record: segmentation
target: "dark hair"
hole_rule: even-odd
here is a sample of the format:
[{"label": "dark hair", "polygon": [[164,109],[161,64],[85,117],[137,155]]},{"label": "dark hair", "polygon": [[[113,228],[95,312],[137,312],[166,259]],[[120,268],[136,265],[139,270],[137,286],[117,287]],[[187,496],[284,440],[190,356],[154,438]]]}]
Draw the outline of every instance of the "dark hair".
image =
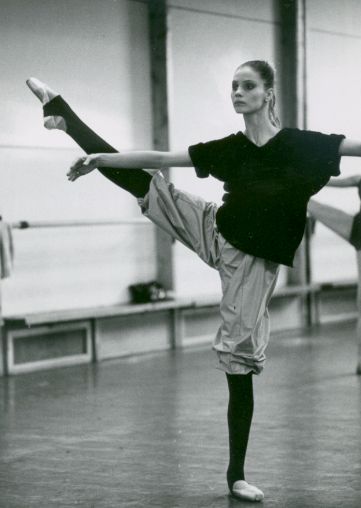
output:
[{"label": "dark hair", "polygon": [[[260,77],[263,81],[266,89],[274,88],[275,80],[275,74],[274,70],[271,65],[267,62],[262,60],[253,60],[243,63],[238,67],[243,67],[247,66],[252,68],[256,72],[258,73]],[[273,92],[272,98],[269,104],[269,114],[271,123],[276,127],[280,127],[280,121],[277,114],[275,110],[276,98]]]}]

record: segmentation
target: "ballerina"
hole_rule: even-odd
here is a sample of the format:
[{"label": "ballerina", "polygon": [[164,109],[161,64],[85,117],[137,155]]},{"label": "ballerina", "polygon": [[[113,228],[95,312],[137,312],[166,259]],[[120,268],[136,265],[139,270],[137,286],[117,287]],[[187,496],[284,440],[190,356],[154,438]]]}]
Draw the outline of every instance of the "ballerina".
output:
[{"label": "ballerina", "polygon": [[[330,229],[354,247],[356,255],[358,277],[357,300],[358,317],[357,321],[358,357],[356,372],[361,375],[361,209],[355,214],[350,214],[340,209],[320,202],[312,198],[308,205],[308,212],[312,218],[320,222]],[[342,188],[357,188],[360,199],[361,197],[361,175],[354,175],[344,178],[332,178],[326,186]]]},{"label": "ballerina", "polygon": [[[29,87],[42,102],[46,127],[64,130],[88,155],[79,157],[70,168],[67,178],[72,182],[96,169],[117,185],[129,192],[137,199],[143,214],[165,231],[191,249],[205,262],[220,273],[222,296],[220,307],[221,325],[217,332],[213,345],[218,361],[218,368],[225,372],[229,391],[229,400],[227,413],[229,437],[229,462],[227,472],[227,482],[231,494],[241,500],[260,501],[264,498],[263,491],[245,481],[244,465],[254,406],[253,391],[253,375],[261,373],[266,359],[265,352],[269,339],[270,328],[268,305],[276,284],[280,264],[292,266],[295,253],[301,241],[305,226],[308,200],[333,177],[340,174],[339,164],[341,155],[361,156],[361,142],[349,140],[343,136],[281,127],[275,110],[274,71],[266,61],[252,60],[237,67],[232,80],[231,97],[235,113],[243,115],[246,129],[223,138],[193,145],[183,150],[166,152],[152,151],[118,152],[83,123],[66,102],[46,85],[33,78],[27,81]],[[211,175],[224,183],[223,203],[220,207],[176,188],[165,180],[159,171],[153,176],[139,168],[156,169],[163,167],[195,168],[198,177],[205,178]]]}]

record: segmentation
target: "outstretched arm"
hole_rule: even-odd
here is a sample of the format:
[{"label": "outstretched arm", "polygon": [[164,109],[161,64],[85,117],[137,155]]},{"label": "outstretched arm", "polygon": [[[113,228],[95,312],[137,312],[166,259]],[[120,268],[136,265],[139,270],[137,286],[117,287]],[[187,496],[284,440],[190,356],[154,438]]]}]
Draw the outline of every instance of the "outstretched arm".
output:
[{"label": "outstretched arm", "polygon": [[328,181],[327,186],[332,187],[341,187],[345,188],[352,187],[359,187],[359,186],[361,182],[361,174],[359,175],[353,175],[348,177],[340,178],[331,178],[329,182]]},{"label": "outstretched arm", "polygon": [[70,181],[74,181],[78,178],[98,168],[104,167],[118,169],[136,169],[140,168],[155,169],[165,167],[194,167],[187,149],[182,151],[170,151],[166,152],[156,151],[135,151],[115,153],[109,153],[93,154],[81,157],[75,160],[67,174]]},{"label": "outstretched arm", "polygon": [[340,143],[339,151],[339,155],[344,156],[361,157],[361,141],[357,140],[353,140],[346,138]]}]

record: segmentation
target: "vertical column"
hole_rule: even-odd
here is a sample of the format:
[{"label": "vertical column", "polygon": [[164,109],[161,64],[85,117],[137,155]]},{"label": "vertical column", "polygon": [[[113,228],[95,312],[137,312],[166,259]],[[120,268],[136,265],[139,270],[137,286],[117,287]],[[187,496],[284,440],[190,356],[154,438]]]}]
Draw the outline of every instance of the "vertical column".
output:
[{"label": "vertical column", "polygon": [[[2,305],[1,282],[1,268],[0,271],[0,377],[4,375],[5,370],[4,345],[3,343],[4,339],[4,329],[3,324],[2,309]],[[0,214],[0,226],[1,228],[2,221],[2,217]],[[1,242],[1,237],[0,240]],[[1,252],[0,255],[1,257]],[[0,261],[1,263],[1,258]]]},{"label": "vertical column", "polygon": [[[360,315],[358,316],[356,332],[357,338],[357,355],[356,374],[360,375],[361,377],[361,319]],[[360,262],[358,258],[357,263],[358,267],[358,277],[357,300],[357,308],[359,313],[360,313],[361,305],[361,294],[360,271]]]},{"label": "vertical column", "polygon": [[[278,9],[280,24],[279,46],[280,66],[279,72],[282,103],[282,125],[290,127],[297,127],[303,129],[307,127],[307,101],[306,70],[306,0],[278,0]],[[310,266],[310,237],[309,228],[307,228],[304,239],[295,257],[295,268],[288,270],[288,283],[303,285],[310,283],[311,279]],[[307,295],[303,311],[303,322],[307,325],[311,324],[312,316],[311,295]]]},{"label": "vertical column", "polygon": [[1,279],[0,282],[0,377],[4,375],[5,371],[4,345],[3,342],[4,340],[4,333],[3,324],[1,298]]},{"label": "vertical column", "polygon": [[280,24],[279,46],[280,64],[279,74],[282,93],[283,111],[282,120],[284,125],[291,127],[306,128],[307,97],[306,94],[306,0],[279,0],[278,5]]},{"label": "vertical column", "polygon": [[[167,11],[166,0],[151,0],[148,2],[151,73],[152,104],[153,126],[153,146],[155,150],[169,150],[168,98],[167,95]],[[164,285],[165,289],[173,289],[172,237],[157,228],[156,235],[157,261],[157,280]],[[169,179],[169,170],[165,169],[163,172],[166,178]]]}]

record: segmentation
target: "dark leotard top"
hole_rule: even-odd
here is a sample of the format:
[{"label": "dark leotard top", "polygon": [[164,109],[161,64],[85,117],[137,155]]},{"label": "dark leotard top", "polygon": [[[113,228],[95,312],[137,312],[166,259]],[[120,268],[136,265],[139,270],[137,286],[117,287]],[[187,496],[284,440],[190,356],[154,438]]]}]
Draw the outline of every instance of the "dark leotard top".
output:
[{"label": "dark leotard top", "polygon": [[199,178],[212,176],[224,182],[225,193],[222,206],[218,209],[216,220],[219,231],[229,243],[246,253],[285,265],[292,266],[295,253],[303,236],[306,220],[307,204],[311,196],[318,192],[328,181],[330,177],[339,175],[339,146],[344,136],[334,134],[328,135],[317,132],[286,128],[280,131],[264,145],[260,147],[254,144],[241,132],[216,140],[189,146],[189,153]]}]

